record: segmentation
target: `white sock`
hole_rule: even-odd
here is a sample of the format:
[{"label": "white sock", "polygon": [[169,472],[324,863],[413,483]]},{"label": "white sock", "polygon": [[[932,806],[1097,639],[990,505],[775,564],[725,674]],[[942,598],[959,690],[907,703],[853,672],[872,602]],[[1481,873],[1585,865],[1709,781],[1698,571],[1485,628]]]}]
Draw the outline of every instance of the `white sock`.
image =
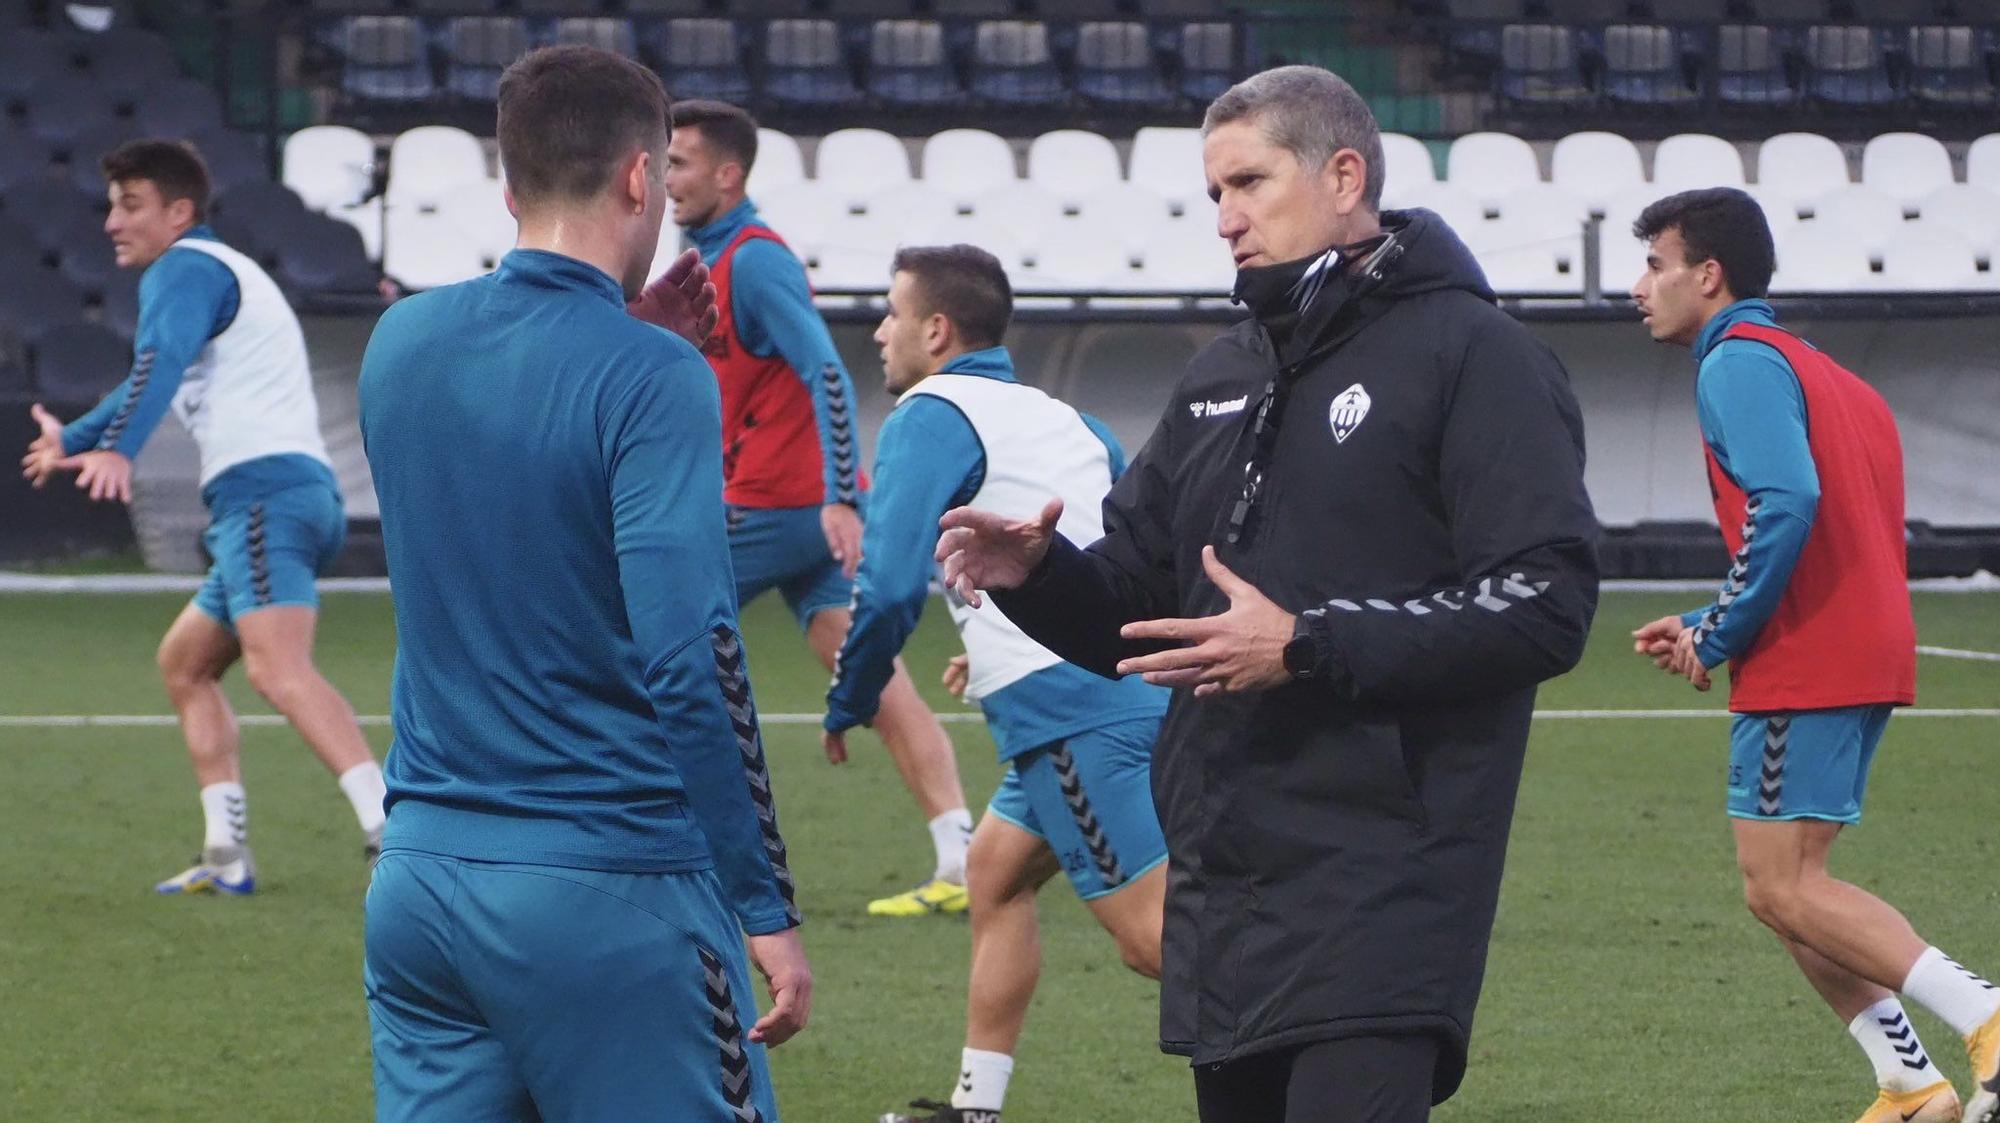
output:
[{"label": "white sock", "polygon": [[961,1074],[951,1097],[951,1106],[955,1108],[1000,1111],[1014,1064],[1012,1057],[1002,1053],[966,1048],[962,1052]]},{"label": "white sock", "polygon": [[941,814],[929,822],[928,827],[932,837],[936,854],[936,866],[933,878],[963,885],[966,877],[966,858],[973,826],[971,817],[966,809],[958,808]]},{"label": "white sock", "polygon": [[1937,1015],[1963,1036],[1969,1036],[2000,1010],[2000,989],[1962,966],[1934,946],[1926,949],[1913,966],[1900,992]]},{"label": "white sock", "polygon": [[238,782],[223,782],[201,787],[199,795],[205,818],[204,850],[226,850],[243,847],[247,838],[247,806],[245,790]]},{"label": "white sock", "polygon": [[352,805],[363,833],[372,833],[381,829],[385,820],[383,805],[386,794],[385,782],[379,765],[373,759],[355,766],[338,776],[338,784]]},{"label": "white sock", "polygon": [[1847,1030],[1860,1045],[1874,1068],[1881,1088],[1893,1092],[1911,1092],[1936,1084],[1942,1077],[1928,1057],[1899,1000],[1891,996],[1878,1002],[1854,1017]]}]

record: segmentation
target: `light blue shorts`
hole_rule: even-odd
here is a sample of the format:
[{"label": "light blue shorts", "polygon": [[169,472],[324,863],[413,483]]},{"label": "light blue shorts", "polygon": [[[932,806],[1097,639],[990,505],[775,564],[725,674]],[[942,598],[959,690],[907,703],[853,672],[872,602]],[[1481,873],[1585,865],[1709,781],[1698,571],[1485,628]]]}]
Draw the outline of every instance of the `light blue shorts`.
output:
[{"label": "light blue shorts", "polygon": [[1153,803],[1150,785],[1151,752],[1161,724],[1158,717],[1147,717],[1093,729],[1015,757],[986,812],[1045,840],[1057,856],[1079,897],[1090,900],[1113,893],[1167,859],[1166,846]]},{"label": "light blue shorts", "polygon": [[792,508],[752,508],[728,507],[729,542],[739,609],[772,588],[778,589],[803,630],[818,611],[850,606],[853,585],[830,554],[820,522],[820,507]]},{"label": "light blue shorts", "polygon": [[711,871],[649,874],[615,873],[551,866],[477,862],[406,849],[389,849],[376,866],[366,902],[364,979],[371,1024],[377,1123],[675,1120],[690,1123],[775,1123],[778,1118],[764,1050],[746,1037],[757,1016],[742,937]]},{"label": "light blue shorts", "polygon": [[315,579],[338,556],[347,529],[341,495],[330,485],[315,482],[289,487],[262,498],[217,512],[202,539],[213,563],[193,602],[194,606],[233,631],[235,619],[258,609],[283,605],[318,607]]},{"label": "light blue shorts", "polygon": [[1732,818],[1775,821],[1814,819],[1852,824],[1859,822],[1871,762],[1894,707],[1883,704],[1784,713],[1736,714],[1732,725],[1727,811]]}]

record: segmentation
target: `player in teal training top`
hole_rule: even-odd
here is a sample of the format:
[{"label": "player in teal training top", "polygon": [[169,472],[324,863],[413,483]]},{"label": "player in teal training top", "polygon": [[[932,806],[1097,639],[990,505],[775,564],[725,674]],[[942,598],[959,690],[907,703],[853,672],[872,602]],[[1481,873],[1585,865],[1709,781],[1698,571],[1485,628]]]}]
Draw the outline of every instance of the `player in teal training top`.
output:
[{"label": "player in teal training top", "polygon": [[[806,1022],[810,983],[737,623],[722,501],[719,406],[715,380],[693,344],[626,313],[655,251],[666,200],[661,177],[669,127],[659,79],[629,60],[589,47],[548,47],[510,66],[500,85],[497,134],[520,238],[494,274],[402,300],[382,317],[363,360],[361,422],[378,495],[398,622],[387,828],[367,908],[365,968],[380,1120],[665,1119],[743,1123],[777,1118],[762,1045],[781,1043]],[[713,290],[689,253],[646,296],[653,318],[699,340],[713,325]],[[774,1006],[755,1026],[744,951],[770,979]]]}]

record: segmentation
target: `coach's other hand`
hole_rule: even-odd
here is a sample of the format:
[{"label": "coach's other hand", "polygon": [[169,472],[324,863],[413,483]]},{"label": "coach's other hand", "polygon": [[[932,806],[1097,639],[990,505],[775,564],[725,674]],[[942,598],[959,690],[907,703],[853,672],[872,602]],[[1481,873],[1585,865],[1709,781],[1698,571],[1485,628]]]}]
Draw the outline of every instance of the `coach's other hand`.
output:
[{"label": "coach's other hand", "polygon": [[1204,546],[1202,557],[1205,574],[1229,598],[1231,607],[1220,615],[1200,618],[1162,619],[1130,623],[1120,630],[1125,640],[1175,640],[1188,645],[1120,661],[1116,670],[1121,674],[1142,674],[1147,683],[1176,688],[1193,687],[1197,697],[1268,689],[1292,681],[1283,663],[1283,650],[1293,637],[1297,621],[1294,615],[1285,611],[1219,561],[1212,546]]},{"label": "coach's other hand", "polygon": [[39,402],[30,406],[31,417],[40,433],[29,445],[27,453],[21,461],[23,476],[36,488],[43,488],[49,476],[55,473],[64,457],[62,439],[62,423]]},{"label": "coach's other hand", "polygon": [[1035,519],[1015,521],[991,512],[961,506],[945,513],[939,524],[943,530],[934,556],[943,566],[943,583],[974,609],[984,604],[979,589],[1009,589],[1021,585],[1046,555],[1063,509],[1062,499],[1052,497]]},{"label": "coach's other hand", "polygon": [[783,1044],[806,1026],[810,1012],[812,981],[811,973],[797,928],[746,938],[751,961],[767,981],[773,1005],[750,1030],[749,1039],[772,1048]]},{"label": "coach's other hand", "polygon": [[717,291],[710,280],[710,270],[701,260],[697,250],[690,248],[678,256],[662,275],[647,286],[637,299],[627,305],[629,314],[679,335],[698,348],[703,346],[718,323]]}]

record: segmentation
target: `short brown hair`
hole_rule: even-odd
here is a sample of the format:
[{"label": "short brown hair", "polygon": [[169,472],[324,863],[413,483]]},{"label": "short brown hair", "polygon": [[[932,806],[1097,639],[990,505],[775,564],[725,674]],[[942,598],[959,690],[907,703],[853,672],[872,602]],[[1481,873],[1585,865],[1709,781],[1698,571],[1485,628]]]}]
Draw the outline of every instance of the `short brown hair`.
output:
[{"label": "short brown hair", "polygon": [[999,346],[1012,317],[1012,290],[1003,266],[993,254],[970,244],[957,244],[946,246],[918,246],[899,249],[892,260],[892,272],[909,272],[916,281],[924,315],[941,314],[948,318],[968,348],[978,349]]},{"label": "short brown hair", "polygon": [[1649,242],[1668,229],[1678,229],[1684,246],[1684,264],[1693,265],[1712,259],[1720,263],[1731,296],[1740,299],[1765,297],[1775,266],[1775,248],[1768,221],[1754,197],[1737,188],[1717,187],[1684,191],[1655,201],[1643,210],[1633,225],[1633,236]]},{"label": "short brown hair", "polygon": [[667,117],[668,96],[657,75],[624,56],[585,45],[559,45],[534,49],[511,64],[503,74],[498,88],[497,130],[501,164],[513,197],[526,205],[553,199],[576,202],[590,200],[605,190],[619,162],[635,147],[661,156],[671,130]]},{"label": "short brown hair", "polygon": [[191,201],[195,220],[199,222],[205,218],[211,193],[211,182],[204,161],[192,143],[184,140],[145,138],[125,142],[101,158],[99,168],[107,182],[113,184],[130,180],[145,180],[154,184],[165,203],[183,199]]},{"label": "short brown hair", "polygon": [[747,175],[753,166],[758,151],[758,124],[745,109],[728,103],[710,100],[691,99],[673,103],[672,122],[675,128],[695,127],[701,129],[704,141],[725,157],[736,160]]}]

